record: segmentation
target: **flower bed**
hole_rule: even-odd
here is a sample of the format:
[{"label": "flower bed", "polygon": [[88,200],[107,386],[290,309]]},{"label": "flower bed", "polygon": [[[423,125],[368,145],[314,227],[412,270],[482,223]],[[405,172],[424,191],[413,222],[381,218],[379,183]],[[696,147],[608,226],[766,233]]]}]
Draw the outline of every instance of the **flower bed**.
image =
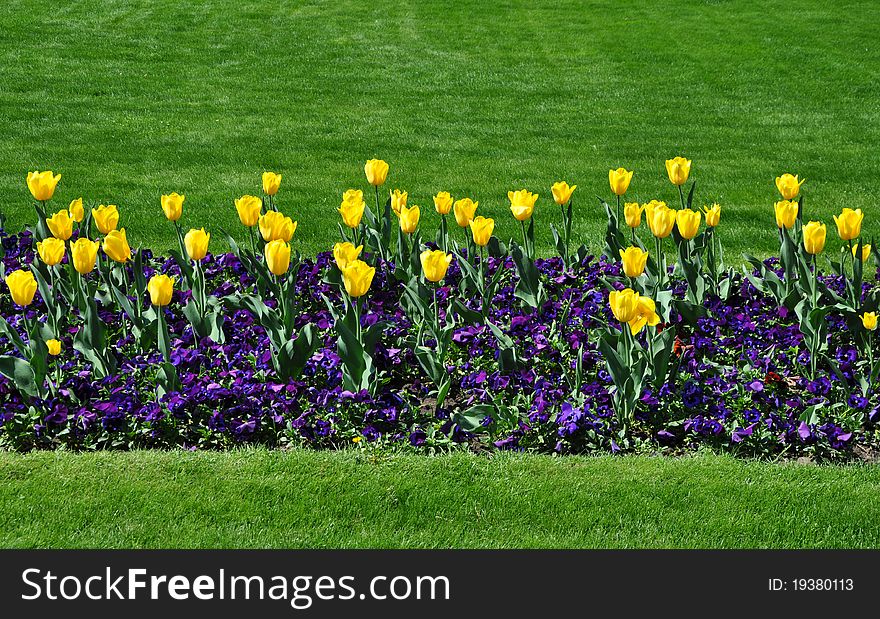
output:
[{"label": "flower bed", "polygon": [[[181,251],[168,259],[130,250],[95,210],[107,257],[81,270],[74,240],[91,236],[89,218],[64,241],[69,249],[57,265],[33,267],[41,288],[29,303],[14,303],[6,286],[0,296],[0,313],[7,326],[0,336],[8,377],[0,377],[0,445],[17,450],[45,449],[162,448],[217,449],[246,444],[332,448],[391,444],[426,451],[466,445],[473,449],[521,449],[560,454],[599,451],[658,450],[672,454],[705,446],[744,455],[844,457],[875,447],[880,404],[873,388],[875,344],[867,310],[875,308],[876,286],[861,281],[861,261],[852,260],[852,270],[814,277],[807,254],[794,248],[815,245],[808,226],[780,223],[782,261],[754,262],[749,277],[721,266],[711,229],[697,236],[700,220],[689,214],[663,237],[655,235],[664,215],[656,205],[645,213],[656,242],[673,233],[681,261],[672,269],[664,261],[612,260],[569,249],[569,234],[558,233],[560,257],[535,260],[529,196],[511,195],[513,215],[523,223],[523,244],[498,242],[470,210],[466,225],[474,230],[466,245],[452,247],[440,196],[441,232],[434,241],[418,239],[418,212],[389,198],[385,207],[398,213],[401,231],[396,245],[382,221],[377,189],[376,213],[354,222],[344,200],[340,210],[372,273],[351,271],[340,251],[299,259],[287,245],[297,227],[272,214],[280,177],[263,200],[238,208],[244,225],[278,229],[220,256],[207,253],[208,235],[179,233]],[[39,265],[36,238],[51,239],[54,227],[1,235],[5,274]],[[633,236],[607,205],[609,228],[607,256],[633,243],[642,249],[630,204],[624,211]],[[182,199],[164,211],[176,225],[182,209]],[[572,187],[557,201],[570,219]],[[625,317],[624,296],[636,296],[635,313]],[[39,379],[31,385],[22,377],[27,364]],[[152,276],[170,275],[166,288]],[[23,347],[15,353],[17,333]]]}]

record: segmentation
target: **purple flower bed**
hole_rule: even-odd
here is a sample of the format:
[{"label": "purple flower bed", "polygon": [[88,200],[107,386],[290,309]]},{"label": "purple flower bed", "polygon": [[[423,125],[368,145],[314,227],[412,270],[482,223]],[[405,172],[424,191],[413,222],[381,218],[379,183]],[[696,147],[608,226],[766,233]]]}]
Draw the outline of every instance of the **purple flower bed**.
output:
[{"label": "purple flower bed", "polygon": [[[227,339],[222,346],[204,338],[197,343],[181,308],[190,293],[177,291],[165,312],[172,339],[171,361],[177,369],[181,390],[156,396],[155,374],[162,359],[157,351],[139,354],[131,338],[124,337],[123,316],[109,303],[100,311],[117,364],[116,374],[96,380],[89,365],[71,344],[75,326],[61,333],[62,351],[48,372],[60,386],[56,397],[28,405],[9,380],[0,377],[0,445],[17,450],[45,449],[164,448],[220,449],[249,444],[279,447],[302,445],[317,448],[388,445],[428,452],[463,444],[473,449],[510,449],[562,454],[646,450],[678,453],[704,446],[743,455],[832,458],[874,451],[880,403],[872,390],[866,399],[856,386],[863,362],[842,317],[829,313],[832,354],[840,373],[823,372],[814,380],[806,379],[809,354],[794,316],[737,274],[728,300],[708,298],[709,315],[694,323],[675,319],[661,328],[676,330],[677,375],[658,391],[644,390],[631,431],[625,437],[617,426],[611,396],[612,383],[590,330],[612,319],[604,278],[619,276],[621,265],[590,256],[566,273],[558,258],[537,261],[549,299],[537,313],[527,309],[513,297],[517,274],[510,260],[488,259],[488,274],[500,268],[507,270],[492,304],[491,317],[516,344],[518,363],[514,369],[500,370],[498,341],[485,326],[461,325],[456,329],[447,365],[452,377],[451,391],[439,411],[431,401],[434,388],[402,339],[416,328],[401,308],[402,285],[379,267],[362,313],[363,326],[387,320],[376,357],[381,386],[375,395],[344,391],[332,317],[322,295],[339,302],[339,289],[323,280],[334,263],[325,252],[313,260],[304,259],[296,280],[299,302],[297,326],[315,323],[323,340],[298,379],[280,382],[273,370],[265,332],[248,310],[230,310],[223,328]],[[219,297],[250,287],[253,282],[233,253],[205,260],[208,289]],[[24,267],[34,260],[31,237],[26,233],[2,236],[5,272]],[[456,416],[480,403],[493,405],[476,428],[464,431]],[[0,293],[0,313],[14,328],[22,325],[22,313],[4,287]],[[454,261],[437,295],[441,303],[456,289],[462,273]],[[174,261],[147,256],[146,272],[180,273]],[[42,320],[46,309],[38,297],[26,312]],[[826,276],[828,286],[839,290],[841,282]],[[0,336],[0,349],[9,350],[11,344]]]}]

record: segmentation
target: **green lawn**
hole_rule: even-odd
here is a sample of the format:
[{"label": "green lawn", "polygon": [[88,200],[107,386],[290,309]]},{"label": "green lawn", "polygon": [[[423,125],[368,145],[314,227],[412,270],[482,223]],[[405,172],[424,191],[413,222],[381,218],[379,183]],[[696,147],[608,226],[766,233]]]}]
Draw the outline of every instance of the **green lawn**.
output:
[{"label": "green lawn", "polygon": [[412,202],[430,209],[431,195],[441,189],[479,199],[482,212],[499,218],[502,238],[514,234],[505,192],[523,186],[539,192],[539,230],[545,253],[550,247],[546,222],[558,218],[548,187],[557,179],[578,183],[576,236],[597,246],[603,223],[594,195],[608,196],[607,168],[620,165],[635,169],[632,198],[677,200],[677,194],[665,179],[662,160],[681,153],[693,159],[700,203],[717,199],[725,208],[720,235],[731,252],[770,253],[777,243],[771,215],[775,176],[787,170],[805,176],[808,216],[826,219],[842,206],[868,207],[867,233],[880,231],[872,217],[880,166],[880,45],[880,4],[873,2],[782,1],[584,2],[564,0],[539,6],[527,0],[444,2],[354,2],[91,0],[63,4],[44,0],[6,0],[0,20],[0,118],[0,206],[15,229],[33,216],[23,178],[28,170],[50,168],[63,174],[56,207],[82,194],[87,200],[118,203],[133,242],[161,249],[173,246],[173,236],[159,209],[159,194],[176,190],[187,195],[184,225],[237,228],[232,198],[259,189],[259,174],[267,168],[284,174],[279,206],[299,220],[298,243],[305,254],[328,248],[335,239],[339,196],[348,186],[364,187],[363,160],[377,155],[391,162],[389,186],[409,189]]},{"label": "green lawn", "polygon": [[440,548],[585,547],[634,548],[681,547],[725,548],[876,547],[880,544],[877,498],[880,489],[880,468],[869,466],[816,466],[758,463],[713,456],[680,459],[592,457],[496,456],[492,459],[463,454],[434,457],[406,455],[373,458],[354,451],[336,453],[243,451],[222,453],[37,453],[24,456],[0,452],[0,547],[258,547],[351,548],[374,547]]}]

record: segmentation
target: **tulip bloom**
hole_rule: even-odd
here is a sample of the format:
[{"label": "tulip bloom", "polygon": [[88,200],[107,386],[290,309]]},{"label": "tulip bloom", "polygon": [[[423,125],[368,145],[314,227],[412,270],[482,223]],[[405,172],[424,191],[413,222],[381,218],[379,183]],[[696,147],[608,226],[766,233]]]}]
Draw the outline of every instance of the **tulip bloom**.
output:
[{"label": "tulip bloom", "polygon": [[363,249],[363,245],[355,247],[351,242],[344,242],[342,243],[335,243],[333,250],[334,261],[341,272],[352,262],[358,259]]},{"label": "tulip bloom", "polygon": [[82,275],[86,275],[94,269],[98,251],[100,247],[100,243],[83,237],[79,239],[71,245],[71,254],[75,270]]},{"label": "tulip bloom", "polygon": [[786,173],[781,176],[776,178],[776,186],[781,195],[784,200],[792,200],[798,196],[800,187],[806,179],[798,181],[798,176]]},{"label": "tulip bloom", "polygon": [[364,168],[366,177],[369,183],[376,187],[380,186],[385,183],[389,169],[389,165],[384,160],[376,159],[372,159],[367,161]]},{"label": "tulip bloom", "polygon": [[265,245],[265,258],[270,271],[277,276],[282,275],[288,271],[290,263],[291,249],[289,244],[281,240],[274,240]]},{"label": "tulip bloom", "polygon": [[82,198],[78,198],[72,201],[71,201],[68,209],[71,217],[74,221],[78,222],[82,222],[84,218],[84,211],[83,202]]},{"label": "tulip bloom", "polygon": [[533,213],[538,194],[534,194],[524,189],[516,191],[508,191],[508,197],[511,204],[510,208],[514,218],[518,221],[523,222],[531,218]]},{"label": "tulip bloom", "polygon": [[621,291],[613,290],[609,296],[609,303],[614,316],[620,323],[629,323],[638,315],[639,303],[639,294],[631,289],[627,288]]},{"label": "tulip bloom", "polygon": [[398,214],[400,227],[401,231],[407,234],[411,234],[414,233],[419,222],[420,214],[420,210],[418,206],[413,206],[412,208],[408,208],[405,206],[401,206],[401,210]]},{"label": "tulip bloom", "polygon": [[115,261],[120,263],[124,263],[131,259],[132,252],[127,241],[125,229],[124,228],[118,231],[114,230],[107,234],[103,243],[103,249],[105,254]]},{"label": "tulip bloom", "polygon": [[627,226],[631,228],[638,228],[641,224],[641,216],[645,206],[641,206],[637,203],[625,203],[624,208],[624,216]]},{"label": "tulip bloom", "polygon": [[262,184],[263,190],[266,195],[272,196],[276,195],[279,190],[282,179],[282,175],[271,172],[264,172],[262,175]]},{"label": "tulip bloom", "polygon": [[158,307],[162,307],[167,306],[170,302],[172,297],[175,280],[167,275],[163,274],[159,275],[155,275],[148,281],[148,290],[152,304]]},{"label": "tulip bloom", "polygon": [[790,229],[793,227],[797,217],[798,209],[799,208],[797,203],[792,201],[779,201],[775,203],[775,210],[776,224],[779,229],[783,228]]},{"label": "tulip bloom", "polygon": [[61,178],[61,174],[55,175],[50,171],[36,171],[28,173],[26,181],[29,189],[33,197],[39,201],[44,202],[52,198],[56,187]]},{"label": "tulip bloom", "polygon": [[569,186],[567,182],[561,181],[553,184],[551,188],[551,192],[554,198],[554,200],[558,205],[563,206],[569,202],[574,191],[577,187],[577,185]]},{"label": "tulip bloom", "polygon": [[365,209],[365,202],[363,198],[363,192],[360,190],[349,189],[343,195],[343,199],[341,205],[338,210],[346,226],[352,229],[359,227]]},{"label": "tulip bloom", "polygon": [[98,209],[92,209],[92,215],[99,230],[103,234],[108,234],[111,230],[115,230],[118,225],[119,217],[118,208],[114,205],[99,205]]},{"label": "tulip bloom", "polygon": [[436,212],[442,215],[448,215],[453,207],[453,200],[449,192],[441,191],[436,194],[433,198]]},{"label": "tulip bloom", "polygon": [[632,335],[638,334],[644,326],[655,326],[660,323],[660,318],[656,311],[656,306],[654,300],[648,297],[640,296],[638,302],[635,316],[632,320],[628,322]]},{"label": "tulip bloom", "polygon": [[815,221],[811,221],[803,227],[803,232],[804,246],[807,253],[814,255],[821,253],[823,251],[826,239],[826,224]]},{"label": "tulip bloom", "polygon": [[375,268],[360,260],[354,260],[343,269],[343,282],[347,293],[354,298],[358,298],[366,294],[370,287],[376,270]]},{"label": "tulip bloom", "polygon": [[185,197],[174,192],[167,195],[162,195],[160,200],[163,211],[168,220],[174,222],[178,221],[182,215],[182,210]]},{"label": "tulip bloom", "polygon": [[204,228],[199,229],[192,229],[185,235],[184,240],[185,246],[187,253],[192,260],[197,261],[204,259],[207,253],[208,246],[210,239],[210,233],[207,233]]},{"label": "tulip bloom", "polygon": [[705,214],[705,222],[708,227],[714,227],[718,225],[720,218],[721,206],[716,203],[709,207],[704,207],[703,211]]},{"label": "tulip bloom", "polygon": [[264,240],[268,242],[281,239],[285,242],[290,242],[296,229],[298,222],[293,222],[291,219],[276,211],[269,211],[260,217],[258,221],[261,234]]},{"label": "tulip bloom", "polygon": [[860,236],[863,214],[861,209],[854,210],[847,208],[843,208],[840,216],[834,216],[834,220],[836,224],[840,238],[845,241],[852,240]]},{"label": "tulip bloom", "polygon": [[467,228],[474,216],[479,203],[473,201],[469,198],[466,198],[455,201],[453,209],[457,225],[463,228]]},{"label": "tulip bloom", "polygon": [[625,250],[621,249],[619,251],[625,274],[632,279],[640,276],[644,273],[648,256],[648,252],[644,251],[637,246],[631,246]]},{"label": "tulip bloom", "polygon": [[452,259],[452,255],[440,250],[426,250],[419,254],[424,275],[427,280],[435,283],[441,281],[446,275],[447,271]]},{"label": "tulip bloom", "polygon": [[627,171],[625,168],[621,167],[615,170],[613,169],[609,170],[609,181],[612,192],[618,196],[624,195],[628,189],[630,183],[634,172],[632,171]]},{"label": "tulip bloom", "polygon": [[687,182],[689,175],[692,161],[682,157],[676,157],[665,162],[666,169],[670,182],[676,186],[680,186]]},{"label": "tulip bloom", "polygon": [[655,237],[661,239],[668,237],[671,233],[676,221],[676,211],[670,208],[663,202],[651,202],[646,207],[646,217],[649,228]]},{"label": "tulip bloom", "polygon": [[402,208],[407,205],[408,193],[405,191],[402,192],[398,189],[394,189],[394,191],[390,193],[391,207],[394,213],[399,215]]},{"label": "tulip bloom", "polygon": [[[869,243],[862,245],[862,250],[861,261],[866,262],[870,256],[872,247]],[[852,248],[852,253],[854,259],[856,256],[858,245],[854,245]]]},{"label": "tulip bloom", "polygon": [[482,248],[487,245],[492,235],[494,228],[494,220],[491,218],[486,218],[482,216],[479,216],[475,219],[471,220],[470,224],[474,243]]},{"label": "tulip bloom", "polygon": [[8,275],[5,280],[13,300],[19,306],[25,307],[31,304],[37,289],[37,283],[32,271],[16,270]]},{"label": "tulip bloom", "polygon": [[61,352],[61,342],[56,339],[50,339],[45,341],[46,343],[49,355],[54,356],[58,356]]},{"label": "tulip bloom", "polygon": [[676,214],[676,222],[680,235],[687,240],[693,239],[698,234],[701,218],[701,212],[688,209],[681,209]]},{"label": "tulip bloom", "polygon": [[37,251],[39,256],[44,263],[49,266],[54,266],[60,263],[64,256],[65,252],[65,242],[57,238],[51,237],[37,243]]},{"label": "tulip bloom", "polygon": [[73,222],[67,210],[60,210],[51,217],[46,220],[47,226],[54,237],[63,241],[70,239],[73,229]]},{"label": "tulip bloom", "polygon": [[262,208],[262,200],[258,197],[250,195],[245,195],[234,201],[237,212],[242,225],[249,228],[255,226],[259,220]]},{"label": "tulip bloom", "polygon": [[865,312],[861,317],[862,322],[863,326],[866,330],[874,331],[877,327],[878,317],[875,312]]}]

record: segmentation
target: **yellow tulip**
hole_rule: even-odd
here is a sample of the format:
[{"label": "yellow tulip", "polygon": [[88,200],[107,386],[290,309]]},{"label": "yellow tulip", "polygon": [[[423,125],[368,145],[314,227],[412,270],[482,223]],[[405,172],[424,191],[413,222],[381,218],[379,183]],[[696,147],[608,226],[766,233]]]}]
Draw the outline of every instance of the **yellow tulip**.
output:
[{"label": "yellow tulip", "polygon": [[433,198],[436,212],[442,215],[446,215],[450,213],[453,205],[453,200],[449,192],[441,191],[436,194]]},{"label": "yellow tulip", "polygon": [[463,228],[469,227],[470,221],[474,219],[475,212],[479,203],[473,201],[469,198],[466,198],[455,201],[453,209],[457,225]]},{"label": "yellow tulip", "polygon": [[628,277],[635,278],[641,276],[644,272],[648,256],[648,252],[644,251],[637,246],[630,246],[626,250],[620,249],[619,251],[625,273]]},{"label": "yellow tulip", "polygon": [[363,249],[363,245],[355,247],[351,242],[344,242],[342,243],[335,243],[333,250],[333,254],[336,264],[340,271],[343,271],[352,262],[358,259]]},{"label": "yellow tulip", "polygon": [[676,222],[679,232],[684,239],[691,240],[698,234],[701,218],[701,212],[689,209],[683,209],[676,212]]},{"label": "yellow tulip", "polygon": [[78,198],[72,201],[71,201],[68,209],[71,217],[74,221],[78,222],[82,222],[84,218],[84,211],[83,202],[82,198]]},{"label": "yellow tulip", "polygon": [[810,254],[818,254],[822,252],[824,248],[826,240],[826,224],[815,221],[811,221],[803,227],[803,238],[805,250]]},{"label": "yellow tulip", "polygon": [[343,195],[343,199],[340,207],[338,210],[346,226],[352,229],[356,228],[360,225],[365,209],[365,202],[363,198],[363,192],[360,190],[349,189]]},{"label": "yellow tulip", "polygon": [[621,167],[615,170],[613,169],[609,170],[609,181],[612,192],[618,196],[624,195],[628,189],[630,183],[634,172],[632,171],[627,171],[625,168]]},{"label": "yellow tulip", "polygon": [[622,323],[628,323],[634,319],[637,315],[639,307],[639,294],[631,289],[627,288],[621,291],[614,290],[610,293],[609,302],[612,311],[615,318]]},{"label": "yellow tulip", "polygon": [[131,250],[127,241],[125,229],[124,228],[118,231],[114,230],[107,234],[104,240],[103,245],[104,253],[116,262],[124,263],[131,259]]},{"label": "yellow tulip", "polygon": [[806,179],[798,181],[798,176],[786,173],[781,176],[776,178],[776,186],[784,200],[792,200],[798,196],[800,187]]},{"label": "yellow tulip", "polygon": [[408,195],[406,191],[401,192],[399,189],[395,189],[390,195],[391,207],[394,213],[399,215],[402,207],[405,207],[407,204]]},{"label": "yellow tulip", "polygon": [[715,202],[711,207],[703,207],[703,211],[705,214],[705,222],[708,227],[714,227],[718,225],[720,218],[721,206]]},{"label": "yellow tulip", "polygon": [[358,298],[366,294],[370,287],[376,270],[375,268],[360,260],[354,260],[343,269],[343,282],[346,290],[349,295],[354,298]]},{"label": "yellow tulip", "polygon": [[[870,257],[872,245],[868,244],[862,245],[862,250],[861,261],[866,262]],[[854,245],[852,248],[852,253],[854,259],[858,250],[858,245]]]},{"label": "yellow tulip", "polygon": [[37,289],[37,283],[32,271],[16,270],[8,275],[5,280],[13,300],[19,306],[25,307],[31,304]]},{"label": "yellow tulip", "polygon": [[50,171],[33,171],[28,174],[26,179],[27,185],[31,193],[36,200],[44,202],[52,198],[56,187],[61,178],[61,174],[55,175]]},{"label": "yellow tulip", "polygon": [[175,280],[167,275],[162,274],[160,275],[155,275],[148,281],[148,291],[153,305],[160,307],[166,306],[170,303],[172,298]]},{"label": "yellow tulip", "polygon": [[639,205],[638,203],[624,203],[624,216],[627,226],[631,228],[638,228],[641,223],[641,217],[644,207]]},{"label": "yellow tulip", "polygon": [[268,211],[260,217],[258,222],[261,234],[264,240],[268,242],[281,239],[285,242],[290,242],[296,229],[298,222],[295,222],[281,213],[276,211]]},{"label": "yellow tulip", "polygon": [[37,251],[42,261],[49,266],[54,266],[60,263],[64,256],[65,252],[65,245],[64,241],[53,237],[49,237],[43,241],[37,243]]},{"label": "yellow tulip", "polygon": [[860,236],[863,214],[861,209],[854,210],[847,208],[843,208],[840,216],[834,216],[834,220],[836,224],[840,238],[845,241],[852,240]]},{"label": "yellow tulip", "polygon": [[571,199],[572,194],[577,187],[577,185],[569,186],[567,182],[561,181],[553,184],[551,188],[551,192],[556,203],[561,206],[567,204]]},{"label": "yellow tulip", "polygon": [[649,228],[654,236],[661,239],[668,237],[671,233],[676,221],[676,211],[670,208],[663,202],[652,201],[645,206],[646,217]]},{"label": "yellow tulip", "polygon": [[639,333],[644,326],[655,326],[660,323],[660,318],[656,311],[656,306],[654,301],[648,297],[640,296],[638,299],[636,314],[632,320],[628,323],[630,327],[632,335]]},{"label": "yellow tulip", "polygon": [[253,227],[258,223],[262,208],[262,200],[258,197],[250,195],[245,195],[240,198],[235,200],[234,203],[241,223],[246,227]]},{"label": "yellow tulip", "polygon": [[119,218],[118,208],[114,205],[99,205],[98,209],[92,209],[92,215],[99,230],[103,234],[107,234],[112,230],[117,229]]},{"label": "yellow tulip", "polygon": [[781,228],[792,229],[797,218],[798,208],[799,208],[797,202],[789,201],[779,201],[774,204],[776,222],[777,228]]},{"label": "yellow tulip", "polygon": [[270,271],[277,276],[282,275],[288,271],[290,263],[291,249],[289,244],[281,240],[274,240],[265,245],[265,258]]},{"label": "yellow tulip", "polygon": [[100,244],[99,242],[91,240],[87,238],[80,238],[71,245],[71,254],[73,261],[74,267],[81,275],[85,275],[89,273],[94,269]]},{"label": "yellow tulip", "polygon": [[401,206],[401,210],[398,214],[400,227],[401,231],[407,234],[411,234],[414,233],[418,224],[420,216],[420,210],[418,206],[413,206],[412,208],[408,208],[405,206]]},{"label": "yellow tulip", "polygon": [[46,220],[47,226],[54,237],[63,241],[70,239],[73,229],[73,222],[67,210],[60,210],[51,217]]},{"label": "yellow tulip", "polygon": [[688,181],[692,161],[682,157],[676,157],[665,162],[668,177],[671,183],[678,186],[682,185]]},{"label": "yellow tulip", "polygon": [[204,228],[199,229],[190,229],[186,234],[184,238],[184,243],[187,253],[192,260],[197,261],[204,259],[207,253],[208,246],[210,239],[210,233],[207,233]]},{"label": "yellow tulip", "polygon": [[526,221],[532,216],[538,195],[532,193],[524,189],[516,191],[509,191],[508,195],[511,205],[511,210],[515,219],[519,221]]},{"label": "yellow tulip", "polygon": [[168,220],[174,222],[178,221],[182,215],[183,204],[185,199],[185,195],[180,195],[173,191],[171,194],[161,196],[160,200],[163,211]]},{"label": "yellow tulip", "polygon": [[385,161],[377,159],[372,159],[367,161],[364,168],[367,180],[372,185],[378,187],[385,183],[389,169],[389,165]]},{"label": "yellow tulip", "polygon": [[420,255],[421,264],[425,278],[429,281],[434,282],[438,282],[446,276],[447,271],[452,259],[452,255],[440,250],[425,250]]},{"label": "yellow tulip", "polygon": [[470,225],[474,242],[478,246],[483,247],[487,245],[491,237],[494,230],[494,220],[491,218],[486,218],[482,216],[479,216],[475,219],[471,220]]},{"label": "yellow tulip", "polygon": [[864,328],[868,330],[873,331],[877,328],[878,318],[877,314],[874,312],[865,312],[861,317],[862,323]]},{"label": "yellow tulip", "polygon": [[45,341],[46,343],[49,355],[54,356],[60,355],[61,351],[61,342],[56,339],[50,339]]},{"label": "yellow tulip", "polygon": [[279,190],[282,179],[282,175],[271,172],[264,172],[262,175],[262,182],[263,190],[266,195],[272,196],[276,195]]}]

